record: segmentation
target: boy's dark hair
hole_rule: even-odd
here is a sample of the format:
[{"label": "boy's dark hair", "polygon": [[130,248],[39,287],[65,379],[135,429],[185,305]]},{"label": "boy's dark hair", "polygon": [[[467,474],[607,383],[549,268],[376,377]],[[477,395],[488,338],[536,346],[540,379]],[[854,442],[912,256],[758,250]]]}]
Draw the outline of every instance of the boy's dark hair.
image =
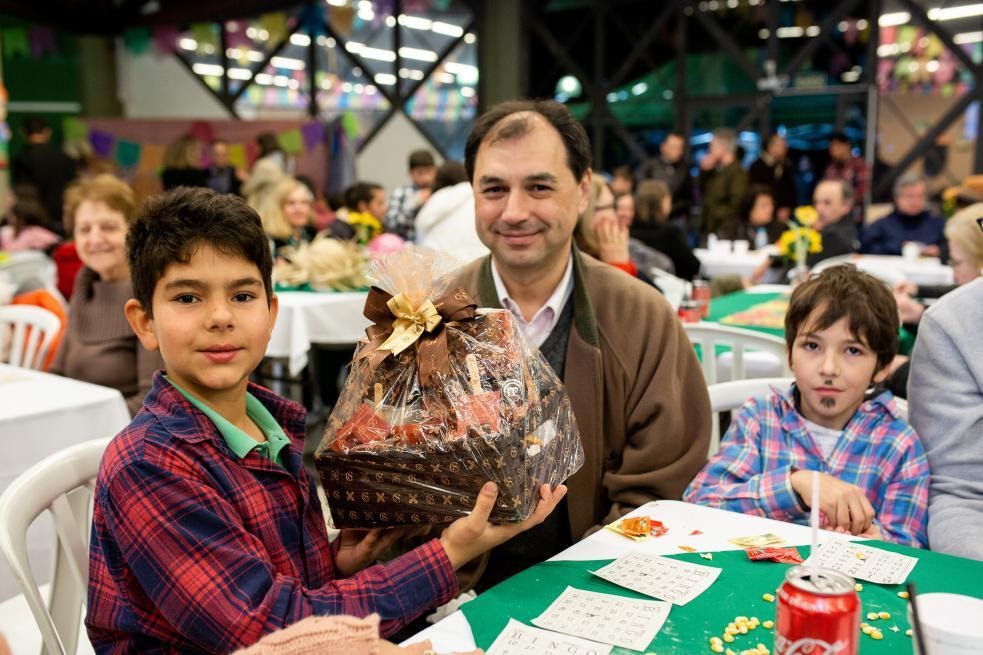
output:
[{"label": "boy's dark hair", "polygon": [[152,298],[156,285],[172,263],[188,263],[196,249],[205,244],[228,256],[241,257],[257,266],[263,281],[268,303],[272,297],[272,259],[269,243],[258,214],[242,199],[232,194],[220,194],[206,188],[179,187],[171,191],[148,199],[128,233],[126,245],[134,296],[152,318]]},{"label": "boy's dark hair", "polygon": [[352,211],[359,211],[358,206],[362,202],[367,203],[371,202],[375,190],[383,190],[382,186],[376,183],[370,182],[358,182],[345,190],[345,205]]},{"label": "boy's dark hair", "polygon": [[429,167],[435,167],[435,160],[433,154],[428,150],[422,149],[414,151],[409,155],[408,164],[409,169]]},{"label": "boy's dark hair", "polygon": [[465,147],[465,164],[468,180],[473,181],[476,158],[481,143],[488,139],[490,143],[520,138],[529,133],[534,125],[528,116],[514,117],[517,113],[536,113],[558,131],[566,150],[567,164],[578,183],[592,164],[592,154],[591,145],[584,127],[574,118],[565,105],[553,100],[514,100],[499,103],[478,118],[468,137]]},{"label": "boy's dark hair", "polygon": [[50,129],[50,127],[45,119],[39,116],[29,116],[24,121],[22,125],[23,132],[28,136],[32,136],[40,134],[46,130]]},{"label": "boy's dark hair", "polygon": [[[791,359],[792,346],[801,329],[820,330],[827,328],[842,318],[846,316],[851,334],[870,348],[877,356],[877,371],[887,366],[898,352],[899,313],[892,292],[884,282],[847,264],[830,267],[803,283],[793,291],[785,321],[785,336]],[[813,324],[804,325],[811,313],[819,307],[820,313]]]},{"label": "boy's dark hair", "polygon": [[462,163],[458,161],[448,160],[443,163],[437,170],[432,189],[435,192],[443,188],[455,185],[467,181],[467,174]]}]

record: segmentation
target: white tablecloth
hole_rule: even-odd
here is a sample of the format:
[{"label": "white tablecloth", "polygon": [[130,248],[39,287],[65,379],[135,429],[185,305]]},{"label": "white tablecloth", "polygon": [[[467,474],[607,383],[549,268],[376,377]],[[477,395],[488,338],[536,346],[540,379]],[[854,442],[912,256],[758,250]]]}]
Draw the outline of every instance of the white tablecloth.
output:
[{"label": "white tablecloth", "polygon": [[266,353],[268,357],[284,358],[288,360],[288,371],[293,376],[297,376],[308,363],[308,353],[312,344],[333,345],[352,345],[365,336],[364,330],[371,324],[362,314],[367,292],[331,293],[299,292],[279,292],[279,314]]},{"label": "white tablecloth", "polygon": [[[810,529],[804,526],[675,501],[656,501],[636,509],[630,516],[649,515],[673,527],[665,537],[637,543],[607,530],[601,530],[553,557],[550,561],[582,561],[615,558],[632,551],[661,555],[677,554],[682,552],[677,546],[684,544],[705,551],[736,550],[740,548],[727,540],[736,536],[770,533],[778,535],[792,545],[808,545],[811,540]],[[476,648],[470,627],[463,613],[458,611],[407,640],[403,645],[429,639],[437,652],[465,651]],[[825,531],[820,531],[820,542],[832,537],[852,540],[856,538]],[[693,536],[688,534],[698,528],[704,534]]]},{"label": "white tablecloth", "polygon": [[[18,475],[46,457],[69,446],[92,439],[113,436],[129,423],[130,417],[124,398],[117,390],[44,373],[0,364],[0,434],[4,455],[0,459],[0,492],[5,489]],[[28,549],[33,568],[40,581],[47,582],[53,532],[47,520],[40,520],[29,530]],[[19,591],[5,563],[0,566],[0,600],[16,595]]]},{"label": "white tablecloth", "polygon": [[940,262],[939,258],[933,257],[926,257],[915,259],[908,259],[898,256],[870,255],[859,255],[854,258],[857,267],[890,283],[906,280],[921,285],[944,285],[953,284],[953,271],[951,267]]},{"label": "white tablecloth", "polygon": [[764,249],[749,251],[739,254],[731,251],[713,250],[698,248],[693,251],[702,264],[702,272],[709,277],[724,275],[739,275],[743,277],[749,277],[753,271],[766,261],[771,255],[777,253],[777,249],[771,246]]}]

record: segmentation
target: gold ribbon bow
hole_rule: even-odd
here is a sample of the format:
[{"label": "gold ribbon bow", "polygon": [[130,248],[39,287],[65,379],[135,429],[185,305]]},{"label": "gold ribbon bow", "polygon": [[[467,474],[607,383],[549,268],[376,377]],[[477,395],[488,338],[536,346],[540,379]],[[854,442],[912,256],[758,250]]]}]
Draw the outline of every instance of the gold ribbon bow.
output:
[{"label": "gold ribbon bow", "polygon": [[416,343],[415,356],[421,382],[425,384],[432,381],[435,374],[439,372],[447,373],[451,371],[445,328],[450,324],[476,319],[477,301],[465,290],[458,288],[448,291],[434,301],[427,300],[418,308],[413,308],[402,293],[394,297],[377,287],[372,287],[367,297],[363,315],[374,323],[366,329],[368,341],[356,356],[356,360],[367,359],[373,369],[391,354],[395,356]]},{"label": "gold ribbon bow", "polygon": [[426,332],[432,332],[438,326],[442,319],[434,305],[428,298],[418,308],[414,309],[405,294],[399,293],[386,302],[389,309],[396,318],[392,325],[392,334],[379,346],[379,350],[387,350],[397,355],[417,341]]}]

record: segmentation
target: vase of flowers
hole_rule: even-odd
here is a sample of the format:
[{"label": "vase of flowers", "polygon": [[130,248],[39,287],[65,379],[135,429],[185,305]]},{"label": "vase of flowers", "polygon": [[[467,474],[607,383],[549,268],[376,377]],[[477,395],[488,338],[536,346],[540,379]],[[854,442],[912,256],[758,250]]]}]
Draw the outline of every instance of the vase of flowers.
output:
[{"label": "vase of flowers", "polygon": [[347,217],[347,221],[355,231],[356,239],[358,243],[364,246],[383,231],[383,227],[380,221],[373,215],[367,212],[350,212]]},{"label": "vase of flowers", "polygon": [[822,241],[820,233],[811,227],[818,217],[816,210],[810,206],[802,206],[795,209],[789,223],[789,229],[784,232],[779,239],[777,244],[779,253],[792,267],[789,275],[794,284],[805,280],[809,274],[806,262],[808,253],[818,253],[822,251]]}]

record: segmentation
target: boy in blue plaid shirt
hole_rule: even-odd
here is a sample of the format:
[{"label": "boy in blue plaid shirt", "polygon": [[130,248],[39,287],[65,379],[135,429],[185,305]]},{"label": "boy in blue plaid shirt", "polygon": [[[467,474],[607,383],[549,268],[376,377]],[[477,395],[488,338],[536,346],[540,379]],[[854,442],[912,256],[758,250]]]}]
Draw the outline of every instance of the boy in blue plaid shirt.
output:
[{"label": "boy in blue plaid shirt", "polygon": [[794,289],[786,318],[786,340],[795,382],[787,391],[774,390],[766,397],[749,399],[735,415],[719,449],[685,491],[683,500],[786,521],[807,522],[812,494],[812,471],[820,472],[820,509],[823,528],[922,547],[927,544],[926,529],[929,468],[921,441],[898,410],[890,391],[871,392],[872,385],[883,381],[898,347],[899,318],[893,296],[884,283],[848,265],[831,267]]}]

